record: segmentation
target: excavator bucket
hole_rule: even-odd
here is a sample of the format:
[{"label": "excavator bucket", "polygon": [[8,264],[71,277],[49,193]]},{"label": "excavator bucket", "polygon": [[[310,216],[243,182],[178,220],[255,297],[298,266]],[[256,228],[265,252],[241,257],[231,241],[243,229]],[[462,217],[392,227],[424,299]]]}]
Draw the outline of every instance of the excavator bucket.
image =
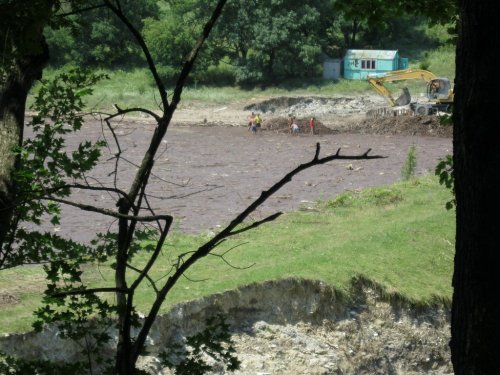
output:
[{"label": "excavator bucket", "polygon": [[396,100],[396,106],[404,106],[410,104],[411,100],[411,95],[407,87],[405,87],[402,89],[402,93]]}]

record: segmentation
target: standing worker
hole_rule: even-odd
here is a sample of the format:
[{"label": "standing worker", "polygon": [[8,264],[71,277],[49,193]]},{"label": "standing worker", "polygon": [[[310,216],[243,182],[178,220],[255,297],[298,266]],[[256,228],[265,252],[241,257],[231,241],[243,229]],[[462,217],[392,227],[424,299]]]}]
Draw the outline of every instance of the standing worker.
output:
[{"label": "standing worker", "polygon": [[261,118],[259,114],[257,113],[254,118],[254,122],[257,130],[261,130],[262,119]]},{"label": "standing worker", "polygon": [[315,133],[315,118],[313,117],[311,117],[309,121],[310,133],[312,135],[316,134]]},{"label": "standing worker", "polygon": [[247,117],[248,123],[248,130],[251,130],[252,125],[254,125],[255,121],[255,114],[254,112],[250,112],[252,113]]}]

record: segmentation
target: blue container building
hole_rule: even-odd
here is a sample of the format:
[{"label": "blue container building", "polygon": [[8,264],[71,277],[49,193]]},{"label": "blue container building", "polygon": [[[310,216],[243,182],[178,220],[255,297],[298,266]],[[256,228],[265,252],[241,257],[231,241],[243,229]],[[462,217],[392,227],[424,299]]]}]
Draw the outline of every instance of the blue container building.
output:
[{"label": "blue container building", "polygon": [[343,60],[343,73],[345,79],[366,79],[368,75],[375,75],[395,70],[408,69],[408,58],[400,57],[398,50],[356,50],[352,49],[347,51]]}]

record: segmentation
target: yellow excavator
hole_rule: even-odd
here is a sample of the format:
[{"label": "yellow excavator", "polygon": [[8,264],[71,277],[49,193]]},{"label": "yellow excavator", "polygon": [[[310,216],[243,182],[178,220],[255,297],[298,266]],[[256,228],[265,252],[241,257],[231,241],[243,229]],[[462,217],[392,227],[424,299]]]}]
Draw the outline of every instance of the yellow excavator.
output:
[{"label": "yellow excavator", "polygon": [[[384,108],[368,111],[368,116],[373,117],[392,115],[405,114],[409,113],[419,115],[431,115],[440,112],[448,112],[453,104],[454,94],[452,85],[449,79],[444,77],[438,77],[431,72],[419,69],[407,69],[403,70],[391,71],[380,75],[368,76],[367,80],[377,92],[387,99],[391,108]],[[383,83],[404,80],[412,80],[415,79],[421,79],[428,83],[426,92],[427,102],[411,102],[411,96],[407,87],[403,88],[403,93],[395,99]]]}]

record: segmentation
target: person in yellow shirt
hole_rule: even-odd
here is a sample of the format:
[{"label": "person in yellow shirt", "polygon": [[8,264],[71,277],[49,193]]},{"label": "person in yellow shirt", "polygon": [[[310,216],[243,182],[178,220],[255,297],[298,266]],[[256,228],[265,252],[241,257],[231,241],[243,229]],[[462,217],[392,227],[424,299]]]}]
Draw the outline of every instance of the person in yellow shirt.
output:
[{"label": "person in yellow shirt", "polygon": [[254,118],[254,122],[256,126],[257,130],[261,130],[262,119],[261,118],[259,114],[257,113]]}]

